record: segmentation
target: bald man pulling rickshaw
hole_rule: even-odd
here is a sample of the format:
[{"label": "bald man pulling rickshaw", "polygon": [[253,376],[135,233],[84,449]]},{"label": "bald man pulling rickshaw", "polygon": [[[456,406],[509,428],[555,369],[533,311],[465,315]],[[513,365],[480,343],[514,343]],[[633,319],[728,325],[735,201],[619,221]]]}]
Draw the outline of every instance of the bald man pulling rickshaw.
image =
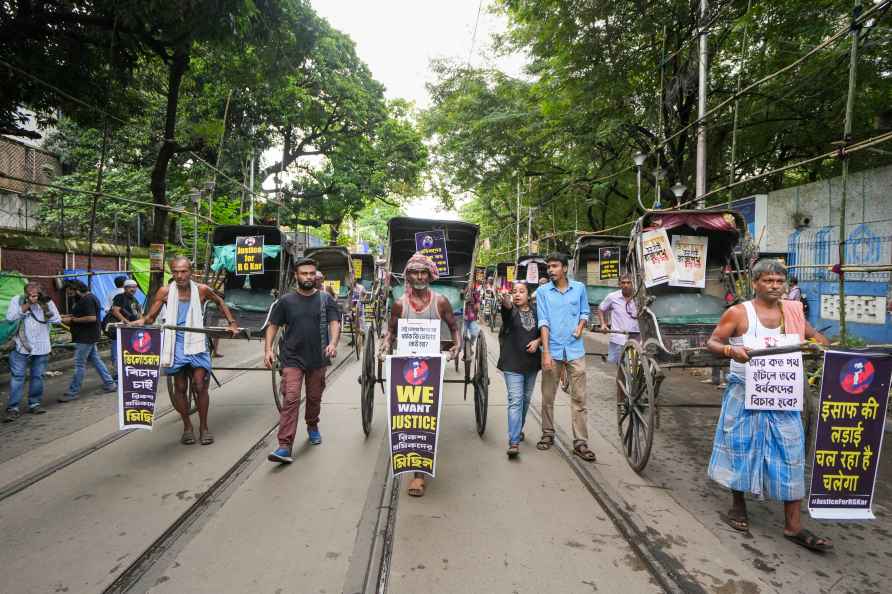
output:
[{"label": "bald man pulling rickshaw", "polygon": [[[382,341],[378,356],[382,357],[390,352],[397,335],[398,323],[400,319],[441,320],[441,336],[445,336],[448,331],[452,341],[448,351],[448,360],[452,360],[458,355],[461,340],[459,327],[456,321],[448,298],[433,291],[430,284],[439,279],[439,272],[436,265],[432,259],[420,253],[415,253],[408,261],[404,270],[405,288],[404,295],[393,303],[388,324],[388,331]],[[426,485],[423,473],[416,473],[408,487],[408,495],[421,498],[424,494]]]}]

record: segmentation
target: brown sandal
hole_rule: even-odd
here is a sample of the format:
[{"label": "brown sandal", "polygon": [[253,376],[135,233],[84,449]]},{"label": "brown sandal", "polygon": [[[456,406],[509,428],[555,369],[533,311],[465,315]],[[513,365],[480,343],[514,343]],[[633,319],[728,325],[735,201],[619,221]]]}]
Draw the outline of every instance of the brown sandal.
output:
[{"label": "brown sandal", "polygon": [[540,439],[536,446],[538,449],[543,451],[548,450],[554,445],[554,436],[550,434],[544,434]]},{"label": "brown sandal", "polygon": [[590,450],[585,442],[580,441],[575,444],[573,450],[575,455],[579,457],[588,462],[596,462],[596,457],[593,451]]},{"label": "brown sandal", "polygon": [[408,495],[415,497],[423,497],[426,487],[424,478],[413,478],[410,482],[407,491]]}]

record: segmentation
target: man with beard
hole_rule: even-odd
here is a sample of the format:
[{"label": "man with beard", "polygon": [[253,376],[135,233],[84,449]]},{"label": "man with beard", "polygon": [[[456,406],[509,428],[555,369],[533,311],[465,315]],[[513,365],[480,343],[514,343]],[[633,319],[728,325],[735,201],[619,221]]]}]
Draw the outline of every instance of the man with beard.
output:
[{"label": "man with beard", "polygon": [[748,532],[749,528],[744,492],[784,502],[785,522],[783,533],[786,538],[810,550],[825,551],[833,547],[830,539],[818,537],[801,525],[800,502],[805,493],[805,441],[800,411],[750,410],[745,409],[745,386],[746,366],[751,348],[764,348],[770,338],[785,334],[797,336],[800,342],[811,339],[826,346],[830,342],[805,320],[801,303],[782,299],[787,272],[783,264],[776,260],[766,259],[754,264],[751,274],[756,299],[733,306],[725,311],[707,343],[710,352],[732,360],[707,475],[732,491],[732,506],[724,521],[737,531]]},{"label": "man with beard", "polygon": [[[389,352],[397,335],[399,319],[441,320],[441,341],[447,336],[451,336],[452,344],[448,352],[448,360],[454,359],[458,354],[461,340],[459,327],[456,321],[448,298],[433,291],[429,285],[440,277],[436,264],[432,259],[419,252],[414,254],[408,261],[404,270],[405,292],[402,297],[394,302],[388,324],[388,331],[382,341],[379,357]],[[423,473],[415,473],[415,477],[409,482],[408,495],[416,497],[423,497],[426,486]]]},{"label": "man with beard", "polygon": [[[209,396],[208,392],[211,369],[211,361],[205,334],[165,329],[160,363],[166,375],[174,375],[175,394],[174,405],[182,420],[184,427],[180,442],[185,445],[195,444],[194,430],[189,416],[188,379],[191,378],[192,389],[197,396],[197,405],[199,417],[199,440],[202,446],[211,444],[215,441],[208,427]],[[145,316],[130,323],[135,326],[154,323],[162,308],[166,305],[164,325],[203,328],[203,307],[206,301],[212,300],[228,323],[228,329],[234,336],[239,330],[235,318],[223,300],[209,286],[192,281],[192,263],[184,256],[176,256],[169,262],[174,281],[158,289]]]},{"label": "man with beard", "polygon": [[554,401],[562,373],[566,370],[570,377],[571,419],[574,454],[588,462],[595,462],[596,456],[588,447],[585,345],[582,336],[590,314],[585,286],[580,282],[568,280],[568,255],[560,253],[554,253],[547,257],[547,266],[550,282],[539,287],[536,292],[537,315],[542,347],[542,436],[536,447],[541,450],[549,450],[554,443]]},{"label": "man with beard", "polygon": [[273,343],[279,328],[285,325],[285,332],[280,343],[280,353],[282,365],[281,380],[281,391],[284,395],[278,431],[278,448],[268,455],[268,460],[285,464],[293,462],[292,450],[299,414],[301,383],[305,384],[306,398],[305,417],[310,444],[318,445],[322,442],[318,425],[321,411],[321,402],[325,384],[326,369],[336,355],[340,332],[340,310],[336,302],[327,292],[320,290],[317,285],[317,263],[309,257],[296,262],[295,271],[297,290],[282,297],[274,303],[270,310],[265,333],[265,366],[273,368],[275,357]]}]

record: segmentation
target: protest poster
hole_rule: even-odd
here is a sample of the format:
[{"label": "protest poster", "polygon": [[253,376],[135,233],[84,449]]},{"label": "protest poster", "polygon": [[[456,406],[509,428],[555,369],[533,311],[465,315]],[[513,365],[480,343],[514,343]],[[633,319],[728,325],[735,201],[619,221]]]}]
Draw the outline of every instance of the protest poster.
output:
[{"label": "protest poster", "polygon": [[539,279],[539,268],[538,264],[534,261],[528,261],[526,271],[526,277],[525,281],[529,284],[537,284]]},{"label": "protest poster", "polygon": [[598,266],[599,280],[611,280],[618,279],[620,275],[620,247],[601,247],[599,250],[599,259]]},{"label": "protest poster", "polygon": [[440,355],[440,341],[441,323],[439,319],[399,319],[398,324],[396,352],[400,355]]},{"label": "protest poster", "polygon": [[387,393],[389,397],[388,427],[391,446],[391,469],[394,477],[407,472],[419,472],[435,477],[436,455],[442,399],[443,375],[444,368],[442,355],[428,356],[392,356],[387,356]]},{"label": "protest poster", "polygon": [[875,519],[872,504],[885,424],[892,366],[892,356],[887,354],[826,351],[824,357],[823,373],[818,408],[811,484],[808,503],[811,518],[831,520]]},{"label": "protest poster", "polygon": [[150,243],[149,248],[150,272],[164,272],[164,263],[165,243]]},{"label": "protest poster", "polygon": [[354,278],[359,281],[362,277],[363,267],[363,263],[362,259],[358,258],[352,258],[352,264],[354,272]]},{"label": "protest poster", "polygon": [[665,230],[660,229],[643,232],[641,236],[642,255],[644,270],[644,278],[645,286],[649,288],[656,285],[667,283],[675,274],[676,261]]},{"label": "protest poster", "polygon": [[705,288],[706,278],[706,268],[708,237],[700,236],[674,235],[672,239],[672,248],[676,261],[676,271],[674,276],[670,278],[669,285],[686,287]]},{"label": "protest poster", "polygon": [[135,429],[152,429],[154,419],[156,394],[160,378],[160,364],[163,333],[159,328],[119,327],[117,331],[117,351],[118,355],[116,363],[118,371],[118,418],[120,430]]},{"label": "protest poster", "polygon": [[486,269],[482,267],[475,267],[475,282],[482,284],[486,281]]},{"label": "protest poster", "polygon": [[444,277],[449,275],[448,256],[447,256],[445,232],[442,230],[434,230],[415,233],[416,252],[419,252],[431,258],[436,265],[440,276]]},{"label": "protest poster", "polygon": [[507,281],[509,289],[511,285],[516,279],[515,277],[516,271],[516,267],[512,265],[506,268],[506,273],[504,281]]},{"label": "protest poster", "polygon": [[[801,352],[797,352],[752,358],[746,365],[745,382],[745,410],[803,411],[804,377]],[[746,346],[751,349],[763,349],[797,345],[801,342],[799,336],[794,334],[757,337],[747,341]]]},{"label": "protest poster", "polygon": [[236,276],[244,276],[264,273],[264,261],[263,256],[264,236],[261,235],[257,236],[244,236],[236,238],[235,271]]},{"label": "protest poster", "polygon": [[340,295],[341,281],[337,279],[331,280],[323,280],[323,287],[331,287],[331,288],[336,296]]}]

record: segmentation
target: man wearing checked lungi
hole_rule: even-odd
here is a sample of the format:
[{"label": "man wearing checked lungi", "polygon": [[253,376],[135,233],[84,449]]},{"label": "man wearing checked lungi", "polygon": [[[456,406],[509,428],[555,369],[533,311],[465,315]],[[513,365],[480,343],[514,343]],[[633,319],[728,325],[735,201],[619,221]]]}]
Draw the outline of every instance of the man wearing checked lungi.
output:
[{"label": "man wearing checked lungi", "polygon": [[709,477],[732,490],[732,506],[724,520],[734,529],[748,533],[749,526],[744,493],[748,492],[760,497],[783,501],[785,514],[784,537],[813,551],[826,551],[834,547],[830,539],[818,537],[800,524],[800,501],[805,497],[805,441],[800,411],[745,410],[745,375],[750,349],[743,345],[764,343],[766,337],[782,334],[797,334],[801,342],[810,339],[826,346],[830,342],[806,321],[801,303],[782,299],[788,271],[779,260],[765,259],[756,263],[751,272],[755,299],[727,308],[706,345],[712,353],[731,359],[730,372],[716,431],[708,473]]}]

